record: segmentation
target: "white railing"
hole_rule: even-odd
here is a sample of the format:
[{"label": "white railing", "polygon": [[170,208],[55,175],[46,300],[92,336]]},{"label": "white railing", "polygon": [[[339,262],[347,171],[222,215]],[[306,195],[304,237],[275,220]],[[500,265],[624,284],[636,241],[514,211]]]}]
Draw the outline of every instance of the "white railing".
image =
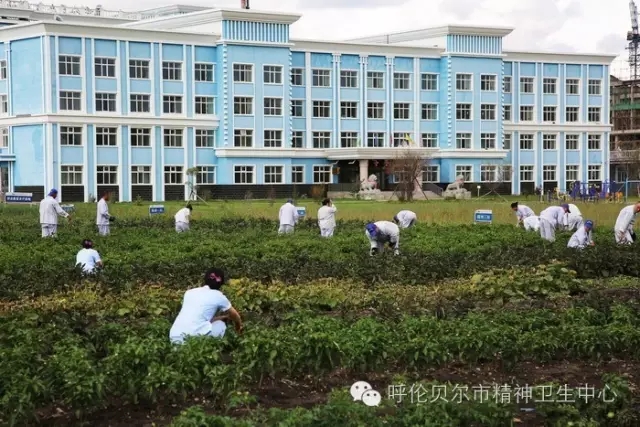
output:
[{"label": "white railing", "polygon": [[95,8],[71,6],[59,5],[47,5],[43,3],[32,3],[24,1],[0,0],[0,9],[8,9],[25,10],[34,12],[47,13],[61,15],[71,15],[78,16],[112,18],[132,20],[151,19],[160,16],[156,13],[125,12],[123,11],[105,10],[100,5]]}]

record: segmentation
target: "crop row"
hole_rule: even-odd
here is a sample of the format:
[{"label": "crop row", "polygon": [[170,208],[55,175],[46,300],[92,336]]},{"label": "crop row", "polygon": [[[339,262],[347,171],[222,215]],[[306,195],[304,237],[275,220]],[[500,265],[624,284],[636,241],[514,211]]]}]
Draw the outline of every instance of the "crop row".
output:
[{"label": "crop row", "polygon": [[[369,285],[331,280],[317,281],[300,286],[272,283],[267,286],[244,279],[232,279],[224,288],[224,292],[246,319],[258,319],[264,322],[281,320],[291,312],[303,310],[351,318],[373,315],[387,318],[407,314],[437,314],[439,318],[462,316],[471,311],[519,310],[539,308],[563,310],[569,307],[590,307],[606,313],[617,303],[640,304],[639,282],[634,278],[590,279],[575,279],[576,273],[557,263],[547,266],[491,271],[468,278],[447,281],[428,287],[409,285]],[[43,322],[66,315],[83,317],[83,322],[126,322],[149,317],[162,317],[172,320],[178,314],[184,290],[167,288],[152,284],[141,284],[120,292],[111,292],[100,285],[85,282],[74,289],[56,292],[50,295],[0,303],[0,314],[20,316],[24,311],[37,312],[38,318]]]},{"label": "crop row", "polygon": [[[607,377],[602,380],[607,386],[590,396],[591,388],[567,390],[567,394],[560,397],[542,396],[550,390],[556,391],[565,390],[561,384],[542,384],[510,389],[508,385],[485,393],[480,387],[456,384],[428,383],[415,383],[399,394],[401,398],[393,395],[393,388],[378,407],[369,407],[355,400],[344,390],[333,391],[326,404],[318,405],[311,408],[257,410],[240,419],[222,415],[209,415],[200,407],[196,406],[183,411],[180,416],[173,420],[172,427],[245,427],[264,426],[329,427],[341,426],[348,427],[402,427],[410,425],[418,425],[428,427],[449,427],[454,425],[496,427],[516,425],[531,415],[542,418],[547,426],[597,427],[601,425],[614,426],[631,426],[638,422],[638,416],[634,414],[627,384],[617,377]],[[454,391],[454,396],[442,396],[443,391]],[[383,389],[381,396],[387,394]]]},{"label": "crop row", "polygon": [[210,393],[222,403],[237,390],[255,383],[268,376],[294,377],[326,374],[337,368],[350,372],[413,371],[455,362],[474,363],[499,360],[507,366],[526,359],[541,362],[557,359],[598,360],[613,358],[636,360],[640,357],[640,312],[635,307],[619,304],[608,313],[586,308],[569,309],[561,313],[545,310],[534,310],[526,313],[508,312],[488,315],[474,313],[461,318],[442,320],[432,316],[403,317],[399,319],[381,320],[369,317],[353,321],[327,316],[315,316],[303,313],[291,314],[279,327],[249,321],[242,336],[230,333],[222,340],[196,338],[177,348],[170,344],[167,335],[171,323],[165,318],[125,322],[90,322],[80,313],[62,313],[45,321],[35,313],[26,312],[5,321],[0,329],[0,414],[11,414],[14,423],[30,418],[37,409],[53,403],[84,413],[99,409],[115,398],[124,403],[154,402],[160,399],[180,399],[192,393]]},{"label": "crop row", "polygon": [[[437,280],[467,276],[490,269],[545,264],[555,259],[562,260],[581,277],[604,277],[622,274],[637,277],[640,273],[637,261],[640,251],[638,247],[616,247],[608,236],[594,248],[579,252],[567,249],[562,241],[550,246],[543,243],[535,233],[526,233],[509,226],[482,227],[478,226],[434,227],[422,225],[401,234],[401,257],[384,256],[371,259],[361,223],[343,223],[339,234],[333,239],[321,239],[310,225],[299,229],[294,236],[277,237],[275,222],[255,220],[218,221],[200,224],[201,228],[183,236],[173,232],[168,223],[141,220],[137,226],[114,231],[113,235],[105,239],[96,239],[96,246],[107,265],[100,281],[114,290],[132,282],[160,282],[166,286],[181,287],[199,282],[201,273],[214,264],[226,269],[232,277],[247,278],[266,283],[274,281],[301,283],[329,277],[336,279],[375,283],[427,284]],[[0,297],[14,299],[24,295],[45,294],[78,283],[81,275],[73,267],[80,239],[87,234],[61,234],[57,240],[37,238],[38,229],[33,229],[32,235],[22,234],[23,238],[0,236],[4,240],[0,254]]]}]

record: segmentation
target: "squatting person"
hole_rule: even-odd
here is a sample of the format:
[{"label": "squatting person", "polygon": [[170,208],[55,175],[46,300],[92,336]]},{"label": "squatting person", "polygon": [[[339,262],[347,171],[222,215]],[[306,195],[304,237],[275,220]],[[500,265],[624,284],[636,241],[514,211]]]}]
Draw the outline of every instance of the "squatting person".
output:
[{"label": "squatting person", "polygon": [[582,249],[588,246],[594,246],[595,244],[592,238],[593,221],[587,219],[577,230],[571,237],[568,243],[567,247],[569,248]]},{"label": "squatting person", "polygon": [[[241,317],[224,294],[220,290],[225,282],[225,274],[221,269],[211,268],[204,274],[204,286],[188,290],[185,292],[181,309],[170,330],[169,335],[171,342],[175,344],[182,344],[187,336],[208,336],[216,338],[222,338],[226,331],[226,321],[231,320],[234,324],[237,333],[241,333],[243,328]],[[216,316],[217,313],[223,314]]]},{"label": "squatting person", "polygon": [[175,230],[179,233],[188,231],[190,228],[190,217],[193,209],[191,204],[187,204],[187,206],[181,209],[176,213],[174,217],[175,221]]},{"label": "squatting person", "polygon": [[398,225],[402,228],[409,228],[415,225],[417,221],[417,215],[413,212],[409,210],[403,210],[394,215],[393,222]]},{"label": "squatting person", "polygon": [[384,251],[385,244],[387,244],[394,249],[394,255],[399,255],[399,237],[400,231],[397,225],[389,221],[379,221],[374,223],[368,223],[365,227],[365,234],[370,243],[370,255],[373,256]]},{"label": "squatting person", "polygon": [[42,231],[42,237],[54,237],[57,231],[58,221],[58,216],[62,216],[71,220],[70,215],[62,209],[60,205],[56,199],[58,192],[54,187],[40,203],[39,212]]},{"label": "squatting person", "polygon": [[80,266],[85,274],[92,274],[96,272],[97,268],[103,268],[103,263],[101,258],[99,254],[93,247],[93,242],[89,239],[85,239],[82,243],[82,249],[77,253],[76,258],[76,266]]},{"label": "squatting person", "polygon": [[322,237],[329,238],[333,236],[334,230],[336,226],[336,221],[335,216],[337,209],[333,203],[329,198],[325,198],[322,202],[322,205],[319,209],[317,214],[318,222]]}]

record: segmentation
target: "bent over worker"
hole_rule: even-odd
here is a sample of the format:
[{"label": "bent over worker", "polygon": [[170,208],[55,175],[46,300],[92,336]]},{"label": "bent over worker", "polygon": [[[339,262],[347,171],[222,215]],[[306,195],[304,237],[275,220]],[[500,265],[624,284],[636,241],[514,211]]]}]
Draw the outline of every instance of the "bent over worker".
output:
[{"label": "bent over worker", "polygon": [[58,221],[58,215],[69,219],[71,219],[68,213],[62,209],[56,198],[58,193],[54,187],[40,203],[39,212],[42,231],[42,237],[54,237],[57,231]]},{"label": "bent over worker", "polygon": [[563,204],[560,206],[552,206],[544,210],[540,214],[540,234],[542,238],[550,242],[555,242],[555,230],[562,226],[565,214],[570,212],[568,204]]},{"label": "bent over worker", "polygon": [[417,220],[417,215],[413,212],[409,210],[403,210],[394,215],[393,222],[398,225],[402,228],[409,228],[416,224]]},{"label": "bent over worker", "polygon": [[[169,332],[170,341],[175,344],[182,344],[187,336],[208,336],[216,338],[222,338],[226,331],[226,321],[231,320],[234,324],[237,333],[241,333],[243,328],[241,317],[224,294],[220,290],[225,282],[225,274],[221,269],[211,268],[204,274],[204,286],[188,290],[185,292],[181,309]],[[216,313],[223,313],[217,317]]]},{"label": "bent over worker", "polygon": [[540,227],[540,220],[538,216],[532,215],[534,216],[529,216],[524,219],[523,222],[524,227],[525,231],[539,231]]},{"label": "bent over worker", "polygon": [[328,238],[333,236],[334,231],[336,224],[335,216],[337,209],[329,198],[325,198],[322,202],[322,207],[320,207],[317,214],[319,227],[321,232],[321,236]]},{"label": "bent over worker", "polygon": [[298,223],[299,215],[295,206],[292,199],[289,199],[280,209],[279,214],[279,218],[280,224],[278,232],[280,234],[289,234],[294,232],[295,225]]},{"label": "bent over worker", "polygon": [[532,209],[525,205],[521,205],[517,202],[511,203],[511,209],[515,212],[517,219],[516,226],[520,226],[524,221],[527,217],[535,216],[535,212]]},{"label": "bent over worker", "polygon": [[635,234],[633,230],[637,214],[640,212],[640,202],[624,207],[620,212],[618,216],[614,227],[615,239],[618,244],[632,244],[635,240]]},{"label": "bent over worker", "polygon": [[399,255],[399,237],[400,231],[397,225],[388,221],[379,221],[374,223],[370,223],[365,226],[365,234],[369,240],[370,244],[370,255],[373,256],[384,251],[385,244],[387,244],[394,249],[394,255]]},{"label": "bent over worker", "polygon": [[582,249],[588,246],[594,246],[595,244],[592,238],[593,221],[587,219],[583,225],[579,227],[575,233],[573,234],[568,243],[568,248]]}]

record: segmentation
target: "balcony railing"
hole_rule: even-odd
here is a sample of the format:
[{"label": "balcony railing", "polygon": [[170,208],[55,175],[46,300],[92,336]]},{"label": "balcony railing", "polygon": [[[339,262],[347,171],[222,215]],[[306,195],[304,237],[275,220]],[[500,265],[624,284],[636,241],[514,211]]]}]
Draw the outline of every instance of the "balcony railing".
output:
[{"label": "balcony railing", "polygon": [[610,161],[613,163],[640,163],[640,149],[638,150],[610,150]]}]

